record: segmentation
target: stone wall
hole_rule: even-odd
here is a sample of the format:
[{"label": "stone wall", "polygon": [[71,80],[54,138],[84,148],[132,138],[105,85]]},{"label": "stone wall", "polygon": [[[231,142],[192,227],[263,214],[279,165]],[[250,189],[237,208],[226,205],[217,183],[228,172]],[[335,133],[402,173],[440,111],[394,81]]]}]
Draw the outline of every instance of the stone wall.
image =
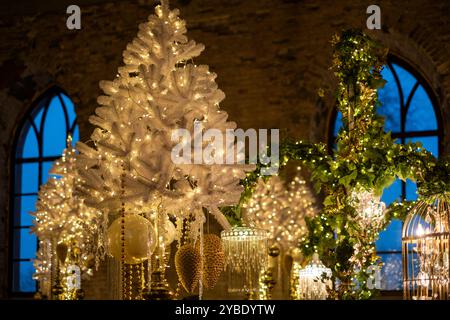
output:
[{"label": "stone wall", "polygon": [[[330,71],[331,53],[330,41],[333,34],[349,27],[366,28],[366,8],[373,2],[360,0],[321,1],[303,0],[185,0],[172,2],[172,6],[178,7],[187,23],[189,37],[206,45],[206,51],[196,60],[197,64],[208,64],[218,75],[217,82],[226,95],[222,107],[241,128],[285,128],[292,136],[313,141],[327,141],[333,106],[334,77]],[[65,26],[65,8],[57,12],[53,10],[31,16],[23,16],[7,10],[0,12],[0,189],[5,191],[0,194],[0,298],[7,297],[9,201],[9,168],[12,146],[18,123],[34,99],[52,85],[58,85],[66,91],[76,104],[82,141],[88,139],[92,129],[86,121],[96,106],[96,98],[100,93],[98,82],[103,79],[113,79],[121,62],[121,54],[126,45],[136,34],[138,25],[153,11],[153,2],[140,0],[92,4],[96,1],[82,1],[82,29],[70,31]],[[404,1],[384,0],[378,2],[382,11],[382,30],[369,32],[395,55],[413,66],[431,84],[442,112],[445,133],[450,130],[450,23],[446,13],[450,12],[450,2],[443,0],[416,0]],[[102,272],[91,281],[87,290],[89,298],[105,297],[106,285],[106,266]],[[443,150],[450,151],[450,139],[448,134],[444,140]],[[325,96],[319,99],[317,92],[319,88],[325,89]]]}]

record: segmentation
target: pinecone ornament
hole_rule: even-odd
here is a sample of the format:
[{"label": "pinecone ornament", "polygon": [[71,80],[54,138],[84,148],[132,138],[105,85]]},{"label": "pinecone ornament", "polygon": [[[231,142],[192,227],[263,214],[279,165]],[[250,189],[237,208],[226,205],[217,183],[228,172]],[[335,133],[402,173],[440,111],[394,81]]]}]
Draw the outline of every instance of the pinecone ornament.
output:
[{"label": "pinecone ornament", "polygon": [[[203,240],[203,255],[204,259],[203,268],[203,286],[208,289],[212,289],[217,283],[224,268],[225,262],[225,257],[223,249],[222,240],[217,235],[213,234],[205,234]],[[199,241],[197,246],[199,248]]]},{"label": "pinecone ornament", "polygon": [[186,291],[190,293],[193,293],[197,287],[199,281],[201,276],[201,257],[200,253],[199,248],[194,246],[190,244],[185,244],[179,248],[175,256],[175,265],[177,274],[181,283]]}]

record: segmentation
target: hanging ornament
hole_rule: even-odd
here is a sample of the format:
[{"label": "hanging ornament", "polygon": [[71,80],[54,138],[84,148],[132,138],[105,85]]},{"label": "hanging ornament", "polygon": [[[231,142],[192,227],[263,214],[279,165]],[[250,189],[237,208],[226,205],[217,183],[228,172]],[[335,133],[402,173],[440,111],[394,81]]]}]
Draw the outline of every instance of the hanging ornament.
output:
[{"label": "hanging ornament", "polygon": [[[217,235],[211,234],[205,234],[203,240],[203,286],[208,289],[212,289],[217,283],[224,268],[225,262],[225,257],[223,249],[222,240]],[[197,247],[201,244],[198,242]]]},{"label": "hanging ornament", "polygon": [[[160,205],[158,205],[152,219],[154,223],[156,237],[157,241],[156,248],[153,254],[149,253],[149,258],[147,266],[147,282],[144,281],[143,283],[142,298],[146,300],[170,300],[174,298],[174,294],[171,290],[168,282],[165,276],[166,269],[168,266],[168,262],[170,255],[170,245],[174,240],[176,232],[175,227],[166,213],[162,210]],[[149,212],[147,216],[148,217],[152,216]]]},{"label": "hanging ornament", "polygon": [[[131,214],[124,217],[125,226],[124,243],[125,256],[124,261],[127,264],[138,264],[148,259],[148,251],[153,252],[156,245],[155,233],[152,225],[149,220],[139,215]],[[122,252],[121,233],[121,218],[118,218],[112,223],[107,232],[107,245],[108,253],[117,260],[120,261]]]},{"label": "hanging ornament", "polygon": [[190,244],[185,244],[179,248],[175,256],[175,265],[177,274],[181,283],[187,292],[193,293],[197,287],[199,281],[201,277],[201,256],[199,248],[194,245]]},{"label": "hanging ornament", "polygon": [[331,282],[330,278],[332,274],[330,269],[324,266],[322,262],[319,259],[319,255],[316,253],[314,253],[312,260],[305,268],[299,271],[298,284],[298,291],[300,295],[300,300],[325,300],[328,296],[327,287],[331,287]]},{"label": "hanging ornament", "polygon": [[168,216],[165,217],[164,228],[163,233],[162,233],[164,241],[164,245],[167,247],[168,246],[175,240],[176,236],[176,229],[175,225],[171,222]]},{"label": "hanging ornament", "polygon": [[404,298],[410,300],[450,300],[450,205],[448,197],[442,195],[430,199],[419,201],[407,217],[403,226],[402,237],[402,244],[404,288]]},{"label": "hanging ornament", "polygon": [[360,190],[358,191],[353,191],[351,195],[351,200],[350,202],[354,207],[357,214],[357,220],[361,226],[367,228],[368,230],[372,229],[377,230],[381,229],[385,218],[384,214],[386,207],[384,202],[380,201],[380,197],[375,196],[373,192],[365,190]]},{"label": "hanging ornament", "polygon": [[223,242],[225,257],[225,266],[228,276],[228,291],[231,293],[242,293],[246,294],[248,298],[252,298],[258,290],[260,272],[266,267],[267,259],[267,251],[268,231],[249,227],[234,227],[228,231],[225,230],[221,232],[221,237]]}]

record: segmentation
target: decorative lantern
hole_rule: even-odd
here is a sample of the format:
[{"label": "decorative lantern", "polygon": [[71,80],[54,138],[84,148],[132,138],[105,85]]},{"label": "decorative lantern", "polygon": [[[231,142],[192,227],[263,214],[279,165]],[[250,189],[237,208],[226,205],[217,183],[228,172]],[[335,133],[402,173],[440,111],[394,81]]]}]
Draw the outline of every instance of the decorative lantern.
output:
[{"label": "decorative lantern", "polygon": [[233,229],[221,231],[221,237],[223,242],[225,258],[225,269],[228,275],[228,292],[233,293],[242,293],[246,294],[248,298],[253,298],[258,289],[260,272],[265,268],[267,263],[268,241],[268,231],[249,227],[233,227]]},{"label": "decorative lantern", "polygon": [[351,195],[351,202],[355,209],[357,213],[357,219],[360,225],[366,228],[377,229],[381,227],[384,220],[384,214],[386,207],[384,202],[380,201],[380,197],[375,196],[373,192],[365,190],[358,191],[353,191]]},{"label": "decorative lantern", "polygon": [[449,284],[450,276],[449,262],[450,242],[450,234],[449,230],[450,216],[450,206],[447,198],[443,197],[437,197],[429,201],[420,201],[408,216],[403,226],[402,239],[403,273],[404,299],[421,300],[446,300],[450,299],[450,288]]},{"label": "decorative lantern", "polygon": [[328,296],[327,287],[331,287],[331,281],[330,279],[332,274],[331,269],[327,268],[323,264],[319,259],[319,255],[315,253],[311,262],[303,269],[299,270],[298,283],[298,288],[296,296],[303,300],[325,300]]}]

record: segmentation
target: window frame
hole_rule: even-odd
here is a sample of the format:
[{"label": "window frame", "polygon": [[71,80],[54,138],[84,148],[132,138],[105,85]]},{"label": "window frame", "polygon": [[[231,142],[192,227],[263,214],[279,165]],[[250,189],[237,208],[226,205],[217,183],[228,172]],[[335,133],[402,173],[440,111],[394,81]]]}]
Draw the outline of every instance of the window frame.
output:
[{"label": "window frame", "polygon": [[[14,254],[16,249],[15,236],[15,229],[19,230],[30,226],[22,225],[15,226],[16,214],[16,198],[21,196],[32,195],[36,196],[37,192],[26,193],[16,192],[17,182],[16,166],[20,164],[29,163],[38,163],[38,192],[41,185],[43,173],[43,164],[46,162],[53,162],[62,156],[43,156],[44,141],[43,132],[50,104],[54,97],[58,97],[60,103],[62,107],[67,126],[66,127],[66,136],[73,133],[78,126],[77,122],[78,118],[76,113],[71,125],[68,113],[68,107],[60,95],[64,95],[72,101],[69,94],[58,86],[53,85],[36,97],[26,110],[21,116],[15,129],[14,136],[10,151],[9,171],[10,175],[9,188],[9,197],[8,250],[7,270],[8,270],[8,294],[10,297],[25,298],[32,298],[38,290],[38,284],[36,281],[36,290],[32,292],[14,291],[14,272],[15,268],[14,263],[22,261],[34,261],[30,259],[15,258]],[[32,121],[29,129],[35,132],[39,157],[25,158],[17,156],[20,139],[28,120],[35,120],[35,115],[44,107],[40,126],[38,129]],[[40,241],[37,238],[37,247]],[[76,110],[75,104],[74,109]]]},{"label": "window frame", "polygon": [[[387,63],[391,69],[399,92],[401,112],[400,113],[400,132],[391,133],[392,139],[400,141],[403,145],[407,138],[438,137],[438,158],[443,154],[444,148],[444,132],[443,117],[437,96],[426,77],[414,66],[396,55],[388,54]],[[430,99],[435,115],[437,126],[437,130],[411,131],[406,131],[406,118],[413,96],[420,84]],[[411,89],[408,99],[405,104],[402,88],[397,74],[391,64],[396,64],[414,76],[417,82]],[[334,105],[330,115],[328,127],[328,141],[327,145],[329,154],[332,155],[336,137],[334,133],[335,124],[337,119],[338,109]],[[397,296],[401,295],[402,290],[381,290],[382,295]],[[406,195],[406,182],[401,181],[401,198],[404,202]],[[402,254],[401,249],[398,251],[376,251],[376,255],[383,254]]]},{"label": "window frame", "polygon": [[[393,63],[398,65],[413,75],[417,79],[418,84],[422,85],[430,99],[436,116],[437,126],[437,130],[417,131],[404,132],[406,121],[406,115],[407,111],[402,108],[401,117],[401,133],[392,133],[392,137],[395,139],[401,139],[402,143],[404,143],[405,139],[411,137],[417,137],[438,136],[438,145],[439,157],[444,150],[443,142],[444,132],[443,117],[436,94],[427,80],[423,75],[412,66],[404,60],[390,53],[387,58],[387,64],[390,65]],[[330,115],[328,127],[328,139],[327,143],[329,154],[332,154],[336,137],[334,135],[334,127],[338,112],[337,108],[333,107]],[[401,89],[397,75],[394,72],[394,76],[396,80],[396,86]],[[401,105],[403,106],[403,100],[401,100]]]}]

